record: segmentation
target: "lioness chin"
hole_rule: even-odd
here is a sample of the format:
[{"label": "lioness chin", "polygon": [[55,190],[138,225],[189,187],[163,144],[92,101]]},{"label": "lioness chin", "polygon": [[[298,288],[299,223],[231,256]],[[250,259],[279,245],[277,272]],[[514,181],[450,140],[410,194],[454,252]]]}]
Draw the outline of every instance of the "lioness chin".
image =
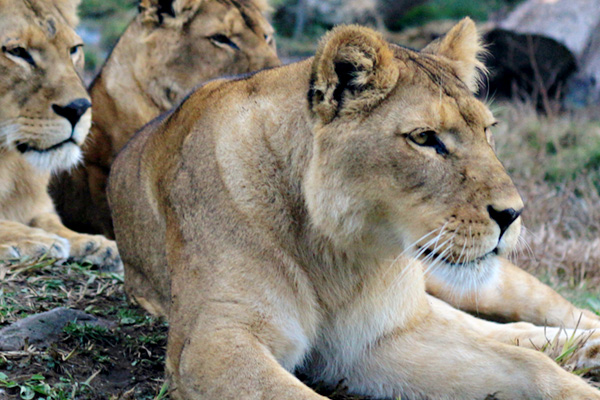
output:
[{"label": "lioness chin", "polygon": [[0,5],[0,39],[2,43],[0,60],[0,262],[45,256],[50,258],[86,260],[107,268],[120,269],[121,265],[115,243],[102,237],[78,234],[64,227],[54,209],[54,205],[47,192],[50,174],[72,168],[81,158],[81,147],[88,133],[91,123],[91,103],[80,76],[84,61],[81,40],[74,30],[77,20],[76,11],[79,0],[1,0]]},{"label": "lioness chin", "polygon": [[[466,18],[443,37],[419,53],[386,43],[376,32],[356,26],[338,27],[324,37],[314,58],[240,79],[212,81],[197,91],[172,113],[150,124],[134,137],[115,161],[108,190],[116,236],[125,264],[125,282],[128,293],[151,312],[167,316],[170,324],[166,364],[176,399],[323,399],[292,375],[300,369],[309,379],[335,385],[342,380],[351,392],[376,398],[445,399],[482,399],[491,394],[500,399],[600,399],[600,393],[575,375],[569,374],[540,352],[515,345],[534,347],[545,343],[547,330],[525,323],[502,325],[477,319],[426,294],[426,272],[432,277],[431,287],[450,276],[456,283],[462,273],[486,286],[501,281],[512,266],[499,257],[514,247],[519,231],[522,201],[490,145],[493,115],[472,93],[477,83],[480,46],[474,23]],[[598,365],[598,352],[583,352],[578,360],[585,365]],[[574,306],[558,301],[560,311],[576,312]],[[527,275],[533,288],[543,286]]]}]

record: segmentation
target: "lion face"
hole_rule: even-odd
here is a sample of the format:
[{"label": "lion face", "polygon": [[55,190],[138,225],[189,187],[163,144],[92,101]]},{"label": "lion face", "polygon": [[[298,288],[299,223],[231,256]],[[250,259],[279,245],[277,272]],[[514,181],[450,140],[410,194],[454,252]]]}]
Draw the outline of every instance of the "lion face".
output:
[{"label": "lion face", "polygon": [[80,76],[83,66],[82,42],[73,29],[77,21],[75,13],[78,0],[52,0],[29,2],[10,0],[1,0],[0,5],[0,19],[2,51],[0,55],[0,85],[2,93],[0,111],[0,145],[4,150],[20,152],[29,162],[43,170],[53,170],[69,168],[81,158],[80,146],[83,142],[91,125],[91,103]]},{"label": "lion face", "polygon": [[359,241],[369,243],[376,253],[393,257],[402,249],[445,270],[483,269],[495,254],[504,254],[514,247],[520,233],[520,214],[524,204],[494,152],[490,129],[495,123],[492,113],[471,94],[476,84],[478,40],[473,22],[466,20],[457,26],[444,38],[419,53],[398,47],[389,47],[380,37],[357,30],[355,38],[326,42],[329,47],[318,52],[313,65],[313,84],[309,98],[316,119],[313,154],[305,184],[308,206],[313,224],[333,240],[345,246]]},{"label": "lion face", "polygon": [[279,65],[279,60],[276,54],[272,28],[263,15],[265,9],[260,0],[173,0],[169,1],[141,0],[140,5],[140,13],[138,17],[146,32],[140,36],[149,52],[137,56],[136,73],[144,79],[138,79],[141,85],[146,85],[145,92],[151,95],[155,103],[166,109],[173,107],[194,88],[208,79],[223,76],[239,74]]}]

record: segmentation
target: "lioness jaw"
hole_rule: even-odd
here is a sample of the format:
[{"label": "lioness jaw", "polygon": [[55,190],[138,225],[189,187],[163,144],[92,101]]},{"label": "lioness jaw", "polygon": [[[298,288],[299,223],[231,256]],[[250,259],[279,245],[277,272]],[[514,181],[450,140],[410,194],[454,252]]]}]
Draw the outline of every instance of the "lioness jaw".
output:
[{"label": "lioness jaw", "polygon": [[493,278],[497,263],[489,260],[513,247],[519,234],[521,199],[491,147],[489,127],[495,122],[489,110],[471,94],[483,65],[478,61],[479,39],[472,21],[466,19],[420,53],[386,43],[377,32],[357,26],[338,27],[324,37],[314,58],[236,80],[215,81],[199,89],[167,118],[154,122],[138,133],[113,164],[109,193],[118,244],[125,264],[126,287],[129,295],[151,312],[167,316],[170,323],[167,366],[178,399],[288,398],[317,400],[322,398],[290,374],[300,369],[312,380],[334,385],[343,380],[351,392],[377,398],[404,396],[435,399],[498,398],[599,399],[599,394],[580,379],[567,373],[541,353],[507,344],[493,324],[475,319],[425,294],[425,271],[460,271],[451,279],[474,276],[483,282]]}]

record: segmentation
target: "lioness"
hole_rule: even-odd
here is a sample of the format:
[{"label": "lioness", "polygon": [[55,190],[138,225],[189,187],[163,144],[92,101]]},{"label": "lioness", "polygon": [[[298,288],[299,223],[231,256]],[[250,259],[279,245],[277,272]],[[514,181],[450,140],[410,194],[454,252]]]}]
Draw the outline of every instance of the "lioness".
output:
[{"label": "lioness", "polygon": [[186,94],[201,83],[218,76],[244,73],[280,64],[275,49],[272,28],[263,15],[267,4],[260,0],[141,0],[139,4],[140,11],[122,36],[90,89],[94,109],[92,130],[84,151],[84,163],[70,172],[65,172],[52,181],[51,192],[64,223],[70,228],[87,233],[100,233],[113,237],[112,224],[105,193],[108,172],[116,154],[136,131],[149,121],[178,104]]},{"label": "lioness", "polygon": [[[492,149],[490,127],[495,121],[489,110],[471,94],[478,77],[480,44],[474,23],[467,18],[420,53],[386,43],[377,32],[356,26],[337,27],[322,40],[314,58],[240,79],[212,81],[194,93],[172,113],[148,125],[132,139],[114,163],[109,188],[116,236],[125,264],[126,289],[149,311],[168,316],[170,327],[166,365],[178,399],[324,399],[291,375],[297,369],[312,379],[335,385],[343,379],[351,392],[377,398],[405,396],[411,399],[482,399],[491,394],[497,399],[600,399],[600,393],[538,351],[513,345],[516,340],[529,347],[545,344],[546,331],[527,323],[502,325],[477,319],[425,293],[425,272],[435,277],[488,284],[498,279],[506,264],[496,256],[512,249],[519,235],[522,201]],[[578,357],[581,365],[598,365],[598,346],[585,348]],[[511,296],[510,286],[503,286],[505,300]]]},{"label": "lioness", "polygon": [[100,236],[81,235],[66,228],[62,225],[47,191],[50,173],[70,169],[79,161],[81,154],[80,147],[87,136],[91,121],[91,102],[80,77],[84,61],[81,40],[75,32],[77,0],[0,0],[0,39],[3,43],[0,58],[0,154],[0,260],[47,255],[52,258],[66,258],[85,259],[106,268],[119,268],[120,260],[115,243]]}]

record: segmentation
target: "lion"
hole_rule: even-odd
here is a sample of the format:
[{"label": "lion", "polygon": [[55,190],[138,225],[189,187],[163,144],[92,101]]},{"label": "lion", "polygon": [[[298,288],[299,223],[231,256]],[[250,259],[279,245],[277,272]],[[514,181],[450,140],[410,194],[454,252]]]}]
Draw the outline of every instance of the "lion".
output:
[{"label": "lion", "polygon": [[91,133],[85,148],[83,165],[60,175],[52,182],[51,192],[63,221],[68,227],[83,232],[101,234],[113,238],[112,223],[105,193],[106,182],[111,165],[117,153],[135,132],[148,122],[178,104],[190,91],[203,82],[224,75],[234,75],[279,65],[272,28],[263,15],[267,8],[263,0],[141,0],[139,4],[140,11],[121,37],[90,89],[94,112]]},{"label": "lion", "polygon": [[2,53],[0,57],[1,85],[0,130],[0,151],[2,155],[0,165],[0,261],[18,260],[43,256],[59,259],[87,260],[104,268],[120,270],[121,264],[115,243],[100,236],[79,234],[66,228],[60,221],[47,190],[51,173],[72,168],[81,159],[81,147],[88,133],[91,122],[91,102],[80,77],[84,61],[81,40],[74,30],[77,23],[76,11],[79,0],[42,0],[36,1],[0,0]]},{"label": "lion", "polygon": [[[324,399],[292,374],[299,371],[311,381],[335,386],[342,380],[351,393],[377,398],[441,399],[600,399],[600,392],[531,347],[542,346],[560,330],[523,322],[505,325],[476,318],[426,293],[428,276],[431,290],[473,285],[493,288],[484,302],[487,313],[502,310],[507,299],[523,299],[528,292],[547,287],[528,275],[522,285],[504,285],[514,270],[503,257],[515,246],[520,232],[522,200],[492,148],[491,126],[496,122],[488,108],[473,95],[483,65],[479,59],[482,49],[475,25],[468,17],[420,52],[389,44],[376,32],[357,25],[336,27],[322,39],[314,58],[234,79],[219,79],[205,84],[173,111],[147,125],[124,148],[113,164],[108,192],[116,237],[124,261],[126,291],[151,313],[166,316],[170,324],[166,368],[174,389],[173,399]],[[593,331],[582,332],[589,341],[576,355],[578,366],[598,366],[599,342]],[[559,319],[579,311],[563,299],[546,310]],[[532,303],[519,306],[531,310],[547,301],[532,295]],[[599,322],[590,313],[590,325]]]}]

